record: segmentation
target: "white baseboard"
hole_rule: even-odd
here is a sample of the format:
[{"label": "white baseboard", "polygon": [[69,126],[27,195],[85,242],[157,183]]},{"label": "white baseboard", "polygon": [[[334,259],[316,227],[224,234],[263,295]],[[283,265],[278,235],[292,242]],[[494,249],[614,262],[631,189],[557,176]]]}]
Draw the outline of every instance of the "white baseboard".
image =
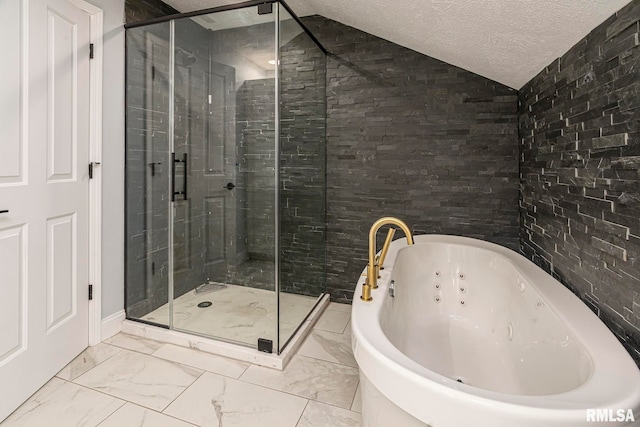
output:
[{"label": "white baseboard", "polygon": [[102,320],[101,331],[101,340],[103,341],[117,334],[121,331],[122,327],[122,323],[125,319],[125,312],[126,311],[122,310],[107,317]]}]

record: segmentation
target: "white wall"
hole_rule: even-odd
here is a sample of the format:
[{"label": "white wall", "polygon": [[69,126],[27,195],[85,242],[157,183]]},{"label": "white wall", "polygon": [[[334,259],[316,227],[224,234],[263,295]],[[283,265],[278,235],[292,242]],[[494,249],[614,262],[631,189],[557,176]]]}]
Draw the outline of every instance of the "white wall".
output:
[{"label": "white wall", "polygon": [[88,0],[104,11],[104,44],[103,49],[104,61],[103,84],[103,148],[102,159],[103,199],[102,204],[102,315],[103,319],[123,309],[124,305],[124,177],[125,129],[124,121],[125,115],[125,43],[124,16],[124,0]]}]

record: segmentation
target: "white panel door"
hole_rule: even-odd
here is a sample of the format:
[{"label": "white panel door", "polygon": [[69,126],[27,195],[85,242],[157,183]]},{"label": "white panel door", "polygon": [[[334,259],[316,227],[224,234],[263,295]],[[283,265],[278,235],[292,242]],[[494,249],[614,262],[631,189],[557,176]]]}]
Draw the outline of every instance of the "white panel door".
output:
[{"label": "white panel door", "polygon": [[88,345],[89,184],[87,167],[89,160],[89,16],[66,0],[0,0],[0,39],[4,40],[2,64],[0,68],[0,232],[0,422]]}]

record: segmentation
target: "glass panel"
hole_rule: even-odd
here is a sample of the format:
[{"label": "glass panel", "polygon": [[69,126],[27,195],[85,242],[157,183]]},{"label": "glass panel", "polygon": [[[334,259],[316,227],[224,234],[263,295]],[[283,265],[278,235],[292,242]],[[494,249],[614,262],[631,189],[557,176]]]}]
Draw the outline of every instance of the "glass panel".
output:
[{"label": "glass panel", "polygon": [[127,30],[127,105],[126,156],[126,288],[125,299],[127,316],[169,326],[169,313],[165,306],[168,302],[169,262],[169,211],[170,203],[169,190],[170,168],[169,135],[169,94],[170,73],[169,22]]},{"label": "glass panel", "polygon": [[175,201],[173,205],[173,293],[173,328],[256,347],[258,338],[271,339],[277,349],[276,325],[275,262],[276,163],[275,146],[275,13],[258,14],[258,6],[175,20],[174,87]]},{"label": "glass panel", "polygon": [[326,260],[325,249],[325,187],[326,91],[325,66],[326,56],[311,38],[283,7],[279,5],[280,49],[279,84],[280,88],[280,151],[279,155],[280,203],[280,288],[279,321],[281,350],[318,300],[325,291]]}]

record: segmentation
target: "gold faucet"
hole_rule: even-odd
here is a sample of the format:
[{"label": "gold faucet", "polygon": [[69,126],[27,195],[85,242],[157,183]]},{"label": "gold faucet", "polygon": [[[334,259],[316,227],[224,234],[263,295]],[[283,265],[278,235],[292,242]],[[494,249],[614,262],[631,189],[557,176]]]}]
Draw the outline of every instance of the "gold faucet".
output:
[{"label": "gold faucet", "polygon": [[[381,261],[385,258],[378,259],[376,256],[376,235],[378,230],[385,225],[393,225],[399,227],[405,234],[408,245],[414,245],[413,237],[409,228],[405,222],[393,217],[383,217],[376,221],[372,226],[369,233],[369,246],[368,257],[367,276],[362,291],[361,299],[368,302],[372,299],[371,294],[371,290],[377,288],[378,271]],[[393,233],[389,232],[384,248],[388,249],[388,245],[393,237]],[[383,248],[383,255],[386,256],[386,250]]]}]

